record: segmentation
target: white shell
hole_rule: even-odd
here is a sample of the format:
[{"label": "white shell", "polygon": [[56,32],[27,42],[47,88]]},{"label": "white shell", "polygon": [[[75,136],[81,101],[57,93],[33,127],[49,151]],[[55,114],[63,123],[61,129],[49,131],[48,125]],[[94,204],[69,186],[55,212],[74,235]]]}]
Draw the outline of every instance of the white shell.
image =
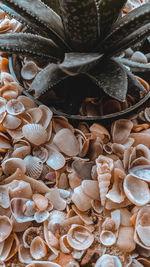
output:
[{"label": "white shell", "polygon": [[4,119],[3,122],[3,126],[7,129],[13,129],[11,130],[18,128],[21,124],[22,122],[20,118],[19,120],[19,118],[12,115],[7,114]]},{"label": "white shell", "polygon": [[49,149],[49,155],[47,160],[46,163],[48,166],[55,170],[58,170],[65,166],[66,161],[63,155],[57,150],[51,146]]},{"label": "white shell", "polygon": [[112,267],[122,267],[122,265],[118,257],[109,255],[110,254],[105,254],[101,256],[97,261],[95,265],[95,267],[109,267],[107,266]]},{"label": "white shell", "polygon": [[82,182],[82,186],[83,192],[91,198],[91,199],[100,200],[99,188],[98,183],[97,181],[91,180],[85,180],[83,181]]},{"label": "white shell", "polygon": [[22,127],[22,131],[24,136],[27,140],[33,144],[38,146],[39,145],[44,144],[47,140],[47,133],[43,126],[42,126],[39,124],[27,124]]},{"label": "white shell", "polygon": [[143,180],[147,182],[150,182],[150,166],[148,165],[138,165],[140,166],[136,166],[130,169],[129,172],[131,175],[139,179]]},{"label": "white shell", "polygon": [[150,199],[150,193],[148,185],[145,181],[140,180],[129,174],[129,176],[128,174],[124,180],[124,191],[128,199],[133,203],[138,206],[142,206],[148,203]]},{"label": "white shell", "polygon": [[30,248],[30,252],[32,257],[36,260],[38,260],[46,256],[47,252],[47,248],[45,243],[43,239],[39,236],[38,236],[34,238],[31,243]]},{"label": "white shell", "polygon": [[39,178],[41,174],[43,169],[43,165],[42,161],[38,158],[34,156],[29,155],[25,157],[24,160],[26,167],[26,174],[31,177],[35,179],[38,179]]},{"label": "white shell", "polygon": [[6,109],[9,114],[14,115],[18,115],[24,112],[25,110],[24,106],[23,105],[20,101],[16,99],[11,99],[13,100],[10,100],[7,102]]},{"label": "white shell", "polygon": [[3,242],[6,238],[7,240],[7,238],[11,233],[13,227],[12,225],[12,221],[6,216],[0,216],[0,242]]},{"label": "white shell", "polygon": [[87,197],[89,196],[87,195],[83,192],[82,186],[79,186],[75,188],[72,196],[72,200],[73,202],[77,207],[80,211],[87,211],[90,207],[91,209],[91,198]]},{"label": "white shell", "polygon": [[101,234],[100,235],[100,241],[104,246],[108,246],[108,247],[113,245],[114,243],[115,245],[116,240],[116,236],[113,232],[106,230],[102,230]]},{"label": "white shell", "polygon": [[63,210],[66,208],[66,201],[62,198],[60,197],[60,193],[58,188],[51,188],[49,193],[46,194],[46,196],[50,201],[52,204],[54,208],[54,209],[62,211]]}]

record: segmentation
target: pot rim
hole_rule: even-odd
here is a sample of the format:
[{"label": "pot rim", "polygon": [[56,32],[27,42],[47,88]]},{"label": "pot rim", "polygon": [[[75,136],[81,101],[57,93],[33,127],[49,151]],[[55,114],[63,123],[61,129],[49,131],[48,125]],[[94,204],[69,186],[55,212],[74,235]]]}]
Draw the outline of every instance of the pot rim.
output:
[{"label": "pot rim", "polygon": [[[52,111],[54,114],[54,115],[66,117],[68,119],[82,121],[104,121],[107,119],[116,119],[126,115],[130,115],[143,105],[150,97],[150,90],[140,101],[126,109],[121,111],[104,115],[94,116],[89,116],[75,115],[71,115],[57,110],[52,106],[48,106]],[[30,98],[39,106],[45,104],[35,98],[28,92],[26,90],[18,79],[16,75],[14,70],[13,63],[12,55],[8,57],[9,61],[9,66],[10,72],[16,81],[22,86],[24,95]]]}]

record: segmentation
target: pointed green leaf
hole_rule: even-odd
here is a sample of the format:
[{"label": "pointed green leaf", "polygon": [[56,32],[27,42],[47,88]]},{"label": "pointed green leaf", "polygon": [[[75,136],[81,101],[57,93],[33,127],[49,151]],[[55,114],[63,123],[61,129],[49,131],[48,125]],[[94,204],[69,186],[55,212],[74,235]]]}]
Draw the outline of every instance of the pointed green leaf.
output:
[{"label": "pointed green leaf", "polygon": [[113,56],[132,46],[146,38],[146,36],[149,36],[150,32],[150,23],[149,23],[135,31],[116,43],[115,45],[111,46],[111,43],[109,49],[105,51],[106,54],[112,56]]},{"label": "pointed green leaf", "polygon": [[65,38],[63,26],[61,19],[53,10],[49,8],[43,3],[39,0],[32,0],[32,4],[30,0],[5,0],[4,2],[5,4],[23,17],[28,20],[35,25],[36,23],[38,27],[39,27],[41,31],[43,31],[48,34],[51,39],[59,45],[65,48],[68,46],[65,42]]},{"label": "pointed green leaf", "polygon": [[63,62],[60,65],[59,63],[59,68],[60,68],[67,73],[71,74],[70,75],[87,72],[91,69],[95,67],[98,63],[102,57],[103,56],[98,53],[67,53],[66,55],[65,53],[65,58]]},{"label": "pointed green leaf", "polygon": [[5,51],[10,53],[14,53],[21,54],[25,56],[36,57],[41,57],[47,60],[49,59],[53,62],[57,62],[62,60],[64,56],[63,51],[52,41],[43,37],[31,34],[23,33],[15,33],[11,34],[1,34],[0,37],[0,51]]},{"label": "pointed green leaf", "polygon": [[65,30],[66,36],[71,47],[76,51],[87,51],[93,47],[96,43],[99,36],[99,32],[98,17],[96,5],[95,0],[79,0],[81,1],[73,0],[59,0],[61,9],[63,22]]},{"label": "pointed green leaf", "polygon": [[124,58],[117,58],[118,62],[119,60],[123,65],[128,66],[131,70],[131,71],[136,73],[137,72],[145,72],[150,71],[150,65],[137,62],[135,62],[131,60]]},{"label": "pointed green leaf", "polygon": [[121,13],[122,10],[124,6],[127,1],[128,0],[102,0],[97,3],[98,8],[98,12],[100,15],[100,28],[102,37],[106,36],[106,35],[112,26],[113,23],[116,22],[116,21]]},{"label": "pointed green leaf", "polygon": [[61,12],[60,11],[59,0],[42,0],[43,4],[44,3],[49,7],[53,9],[56,13],[60,15]]},{"label": "pointed green leaf", "polygon": [[112,59],[109,59],[102,62],[100,62],[99,67],[96,67],[93,71],[89,73],[92,78],[93,76],[93,80],[103,89],[103,91],[111,97],[116,99],[120,101],[125,101],[127,92],[127,87],[128,89],[127,82],[127,75],[125,70],[123,66],[116,60]]},{"label": "pointed green leaf", "polygon": [[66,78],[68,75],[61,70],[58,66],[59,65],[55,64],[51,63],[53,64],[49,64],[40,72],[39,72],[30,86],[29,91],[34,91],[34,93],[35,97],[39,97],[46,92],[51,88],[57,84],[62,80]]},{"label": "pointed green leaf", "polygon": [[97,46],[96,51],[108,51],[110,46],[115,46],[116,43],[135,31],[146,24],[149,23],[150,19],[150,4],[144,4],[146,5],[142,5],[139,7],[130,12],[119,20],[117,24],[114,27],[109,35],[105,38],[103,42],[102,42]]}]

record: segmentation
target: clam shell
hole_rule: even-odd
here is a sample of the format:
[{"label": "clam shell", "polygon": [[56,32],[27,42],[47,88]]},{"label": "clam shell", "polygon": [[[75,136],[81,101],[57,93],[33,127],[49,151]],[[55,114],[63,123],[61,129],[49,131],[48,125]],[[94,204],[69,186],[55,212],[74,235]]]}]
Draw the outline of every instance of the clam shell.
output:
[{"label": "clam shell", "polygon": [[34,206],[34,202],[30,201],[29,199],[23,198],[13,198],[11,201],[10,205],[11,211],[13,215],[17,222],[21,223],[24,222],[33,221],[34,219],[34,212],[35,214]]},{"label": "clam shell", "polygon": [[89,180],[86,180],[82,181],[82,186],[81,184],[84,193],[90,197],[91,199],[100,200],[99,187],[98,183],[97,181]]},{"label": "clam shell", "polygon": [[134,237],[134,228],[132,226],[128,227],[124,227],[122,225],[119,229],[118,238],[116,244],[116,245],[119,249],[120,250],[124,252],[130,253],[131,252],[135,249],[136,245],[136,244],[133,237]]},{"label": "clam shell", "polygon": [[92,244],[94,240],[94,237],[92,233],[87,229],[89,228],[83,227],[85,226],[73,224],[69,230],[67,234],[67,240],[70,246],[75,249],[78,250],[83,250],[89,248]]},{"label": "clam shell", "polygon": [[39,122],[39,124],[41,124],[46,130],[49,125],[51,121],[53,115],[52,111],[48,107],[44,105],[40,105],[39,108],[41,110],[42,114],[42,116]]},{"label": "clam shell", "polygon": [[6,216],[0,216],[0,242],[2,242],[6,239],[8,238],[8,237],[11,233],[13,227],[12,225],[12,221]]},{"label": "clam shell", "polygon": [[20,95],[20,97],[19,95],[17,99],[20,100],[18,101],[22,103],[25,108],[25,109],[29,109],[32,108],[37,107],[36,103],[30,98],[23,95]]},{"label": "clam shell", "polygon": [[77,207],[80,211],[87,211],[90,207],[91,209],[91,198],[83,192],[82,186],[79,186],[75,188],[72,196],[72,200],[73,202]]},{"label": "clam shell", "polygon": [[25,110],[24,106],[23,105],[20,101],[16,99],[11,99],[13,100],[10,100],[7,102],[6,109],[9,114],[14,115],[18,115],[24,112]]},{"label": "clam shell", "polygon": [[148,185],[146,182],[136,178],[130,174],[129,175],[128,174],[124,180],[124,191],[129,200],[133,203],[138,206],[142,206],[148,203],[150,198],[150,193]]},{"label": "clam shell", "polygon": [[18,167],[24,174],[26,171],[26,166],[23,160],[19,158],[9,158],[10,159],[6,159],[4,162],[3,160],[2,166],[3,172],[8,176],[14,173],[17,169]]},{"label": "clam shell", "polygon": [[48,166],[55,170],[58,170],[65,166],[66,161],[63,155],[57,150],[52,145],[49,149],[49,155],[47,160],[46,163]]},{"label": "clam shell", "polygon": [[126,141],[130,134],[131,130],[133,126],[133,122],[132,124],[131,120],[123,119],[119,119],[121,120],[117,120],[113,123],[112,128],[111,130],[112,134],[113,143],[117,143],[122,144]]},{"label": "clam shell", "polygon": [[98,123],[94,123],[90,128],[90,132],[96,136],[96,137],[100,137],[100,139],[101,139],[103,143],[107,143],[110,139],[110,135],[106,128],[100,124]]},{"label": "clam shell", "polygon": [[64,128],[57,132],[55,136],[54,137],[53,141],[54,143],[60,150],[62,152],[66,155],[69,156],[74,156],[78,155],[80,151],[79,144],[79,143],[75,136],[72,132],[72,131],[66,128]]},{"label": "clam shell", "polygon": [[35,179],[38,179],[39,178],[41,174],[43,169],[43,165],[42,161],[39,158],[29,155],[24,158],[24,162],[26,167],[26,174],[31,177]]},{"label": "clam shell", "polygon": [[106,267],[104,266],[115,267],[122,267],[122,265],[118,257],[116,256],[112,256],[108,254],[105,254],[101,256],[97,261],[95,265],[95,267],[101,267],[99,266]]},{"label": "clam shell", "polygon": [[113,232],[106,230],[102,230],[101,234],[100,235],[100,242],[105,246],[109,246],[107,247],[114,245],[116,242],[116,236]]},{"label": "clam shell", "polygon": [[34,217],[34,218],[37,223],[41,223],[47,220],[49,216],[49,212],[46,210],[44,211],[39,211],[35,212]]},{"label": "clam shell", "polygon": [[138,165],[140,166],[136,166],[130,169],[129,172],[131,175],[141,180],[143,180],[147,182],[150,182],[150,165]]},{"label": "clam shell", "polygon": [[25,138],[31,143],[38,146],[39,145],[44,144],[47,140],[47,133],[45,129],[39,124],[27,124],[22,127],[22,131]]},{"label": "clam shell", "polygon": [[27,112],[31,117],[31,119],[32,123],[36,124],[39,123],[40,120],[42,116],[42,111],[38,108],[40,107],[33,107],[35,108],[28,109]]},{"label": "clam shell", "polygon": [[4,119],[3,122],[3,126],[7,129],[14,129],[18,128],[21,124],[22,123],[21,119],[18,118],[12,115],[7,114]]},{"label": "clam shell", "polygon": [[37,74],[39,70],[38,71],[38,66],[32,61],[28,61],[30,62],[26,62],[25,66],[24,64],[23,67],[21,69],[21,74],[22,78],[26,80],[30,80],[34,79]]},{"label": "clam shell", "polygon": [[32,198],[36,206],[36,207],[39,211],[43,211],[47,209],[48,205],[48,199],[42,195],[40,194],[33,194]]},{"label": "clam shell", "polygon": [[60,193],[58,189],[59,188],[51,188],[49,193],[46,194],[46,196],[50,201],[52,204],[55,210],[56,209],[61,211],[64,210],[66,207],[66,201],[62,198],[60,197]]},{"label": "clam shell", "polygon": [[91,170],[94,164],[94,162],[90,162],[80,159],[76,159],[78,160],[74,160],[72,164],[72,167],[80,178],[84,180],[85,178],[86,180],[91,179]]},{"label": "clam shell", "polygon": [[44,240],[40,237],[38,236],[34,238],[31,243],[30,248],[30,253],[32,257],[36,260],[38,260],[46,256],[47,252],[47,248],[45,243]]},{"label": "clam shell", "polygon": [[30,154],[31,150],[30,146],[25,145],[20,147],[14,149],[14,150],[11,156],[14,158],[19,158],[23,159],[28,155]]}]

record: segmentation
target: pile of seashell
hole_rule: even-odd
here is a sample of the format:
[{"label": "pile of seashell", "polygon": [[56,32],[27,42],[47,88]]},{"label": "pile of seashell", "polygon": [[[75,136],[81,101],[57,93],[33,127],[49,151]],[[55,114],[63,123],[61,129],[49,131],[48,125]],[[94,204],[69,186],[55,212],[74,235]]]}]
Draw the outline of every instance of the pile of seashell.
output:
[{"label": "pile of seashell", "polygon": [[123,119],[117,120],[111,125],[111,129],[107,129],[99,123],[95,123],[90,126],[85,122],[80,122],[76,129],[63,117],[54,116],[49,108],[43,105],[38,107],[32,100],[21,94],[22,90],[9,73],[8,59],[1,56],[0,61],[0,179],[0,267],[77,267],[81,266],[92,267],[139,267],[150,266],[150,136],[150,108],[147,108],[139,114],[130,119]]}]

